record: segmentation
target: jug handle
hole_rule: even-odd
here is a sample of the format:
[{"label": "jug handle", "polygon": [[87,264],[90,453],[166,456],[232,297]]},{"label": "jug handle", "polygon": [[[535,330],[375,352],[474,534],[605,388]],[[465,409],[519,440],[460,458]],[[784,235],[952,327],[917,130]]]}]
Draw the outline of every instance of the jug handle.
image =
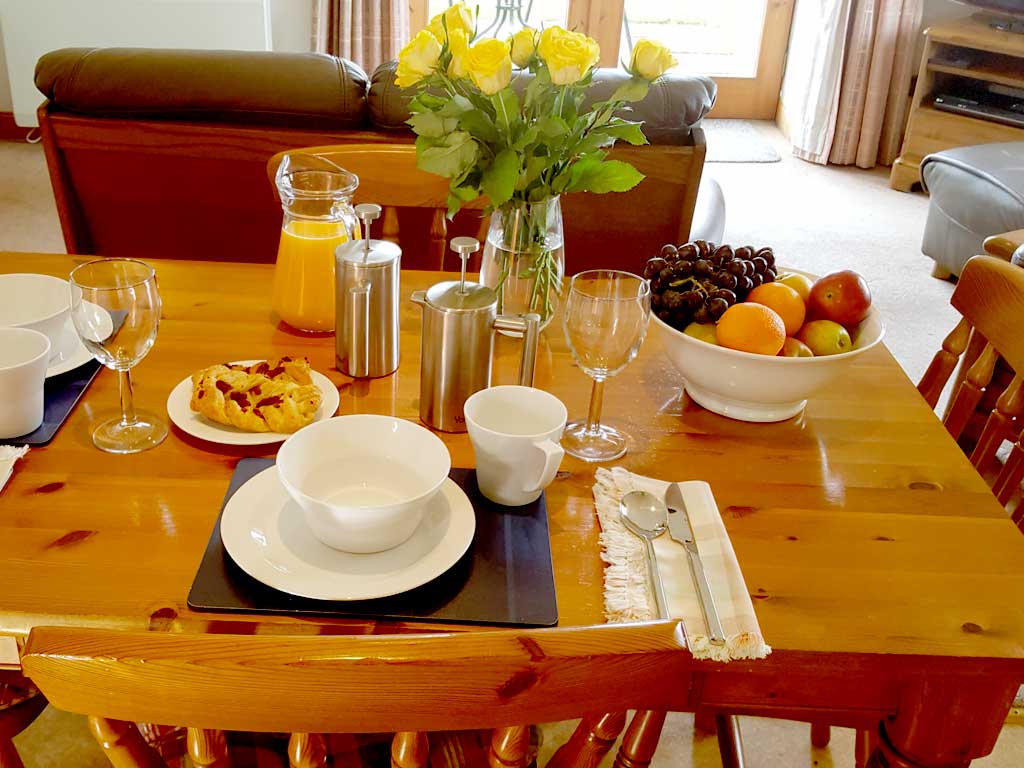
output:
[{"label": "jug handle", "polygon": [[350,288],[350,294],[346,309],[349,314],[349,329],[348,348],[349,352],[348,369],[348,375],[355,377],[364,377],[368,375],[369,365],[369,333],[370,297],[371,285],[366,281]]},{"label": "jug handle", "polygon": [[496,330],[518,331],[523,333],[523,346],[521,354],[519,376],[519,382],[521,386],[532,387],[534,382],[536,359],[538,347],[541,320],[538,313],[529,313],[519,317],[500,316],[495,319],[494,326]]}]

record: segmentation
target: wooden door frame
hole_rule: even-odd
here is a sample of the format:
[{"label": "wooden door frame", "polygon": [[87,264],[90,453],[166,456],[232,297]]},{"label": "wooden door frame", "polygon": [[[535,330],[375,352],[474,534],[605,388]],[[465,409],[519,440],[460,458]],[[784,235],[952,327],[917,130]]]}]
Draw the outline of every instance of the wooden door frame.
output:
[{"label": "wooden door frame", "polygon": [[[718,87],[718,98],[710,116],[720,118],[775,119],[787,51],[795,0],[767,0],[762,38],[756,76],[752,78],[714,77]],[[568,0],[567,28],[583,31],[595,39],[601,48],[601,66],[616,67],[619,63],[625,0]],[[417,31],[426,25],[428,18],[428,0],[409,0],[410,30]]]}]

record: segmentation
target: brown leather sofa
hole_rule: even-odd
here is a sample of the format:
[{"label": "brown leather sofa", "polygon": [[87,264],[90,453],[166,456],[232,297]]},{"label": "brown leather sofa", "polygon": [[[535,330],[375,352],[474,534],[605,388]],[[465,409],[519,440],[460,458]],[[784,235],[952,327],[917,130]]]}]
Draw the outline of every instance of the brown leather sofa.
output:
[{"label": "brown leather sofa", "polygon": [[[326,55],[258,52],[70,48],[47,53],[37,63],[35,83],[47,99],[39,109],[40,128],[67,249],[73,253],[168,258],[273,262],[282,214],[266,175],[266,162],[275,153],[292,148],[349,143],[409,142],[407,98],[394,84],[394,63],[381,65],[371,79],[354,63]],[[657,83],[633,115],[643,121],[652,146],[614,150],[649,175],[634,191],[620,194],[567,196],[563,203],[568,271],[609,262],[636,267],[664,243],[681,241],[688,234],[704,159],[704,138],[698,124],[714,103],[716,88],[710,78],[673,76]],[[400,230],[405,266],[431,268],[415,234],[430,223],[416,221],[417,212],[404,211]],[[625,75],[608,69],[598,74],[593,98],[607,97]],[[479,212],[465,211],[453,228],[474,233],[480,229]]]}]

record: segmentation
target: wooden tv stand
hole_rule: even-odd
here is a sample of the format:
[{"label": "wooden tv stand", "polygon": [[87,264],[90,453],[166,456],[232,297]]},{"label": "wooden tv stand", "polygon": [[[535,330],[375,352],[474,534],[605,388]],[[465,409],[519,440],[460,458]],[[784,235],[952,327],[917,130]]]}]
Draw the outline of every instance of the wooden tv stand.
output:
[{"label": "wooden tv stand", "polygon": [[907,192],[920,180],[919,166],[922,159],[930,153],[955,147],[994,142],[1024,141],[1024,129],[972,117],[940,111],[933,106],[933,97],[963,80],[1001,85],[1024,90],[1024,35],[992,29],[983,15],[975,16],[931,27],[926,32],[926,44],[914,94],[901,154],[891,168],[890,187]]}]

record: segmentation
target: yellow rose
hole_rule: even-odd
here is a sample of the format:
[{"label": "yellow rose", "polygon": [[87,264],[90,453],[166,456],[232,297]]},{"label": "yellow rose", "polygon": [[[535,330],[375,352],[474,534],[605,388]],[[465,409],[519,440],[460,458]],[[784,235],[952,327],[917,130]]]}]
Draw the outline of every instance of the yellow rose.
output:
[{"label": "yellow rose", "polygon": [[466,33],[460,29],[456,29],[449,32],[449,49],[452,57],[448,67],[448,74],[454,78],[462,78],[468,76],[465,66],[465,55],[469,49],[468,39]]},{"label": "yellow rose", "polygon": [[629,71],[636,76],[652,81],[663,75],[669,69],[675,66],[679,63],[666,46],[650,40],[640,39],[634,46],[629,67]]},{"label": "yellow rose", "polygon": [[403,89],[414,85],[432,73],[436,67],[442,50],[439,42],[428,30],[422,30],[400,51],[396,75],[396,84]]},{"label": "yellow rose", "polygon": [[518,67],[524,67],[528,64],[536,49],[537,39],[537,31],[530,27],[524,27],[512,35],[509,40],[512,61]]},{"label": "yellow rose", "polygon": [[548,67],[552,82],[557,85],[571,85],[581,80],[592,67],[597,64],[600,57],[600,48],[596,41],[581,33],[566,30],[557,26],[546,28],[541,36],[537,49],[541,58]]},{"label": "yellow rose", "polygon": [[493,95],[508,85],[511,81],[512,63],[508,43],[494,39],[486,39],[473,45],[463,57],[463,64],[474,84],[486,95]]},{"label": "yellow rose", "polygon": [[467,39],[471,38],[475,30],[475,26],[472,12],[461,2],[451,6],[431,19],[427,28],[430,32],[439,42],[443,43],[445,39],[445,24],[449,34],[456,30],[460,30],[466,35]]}]

